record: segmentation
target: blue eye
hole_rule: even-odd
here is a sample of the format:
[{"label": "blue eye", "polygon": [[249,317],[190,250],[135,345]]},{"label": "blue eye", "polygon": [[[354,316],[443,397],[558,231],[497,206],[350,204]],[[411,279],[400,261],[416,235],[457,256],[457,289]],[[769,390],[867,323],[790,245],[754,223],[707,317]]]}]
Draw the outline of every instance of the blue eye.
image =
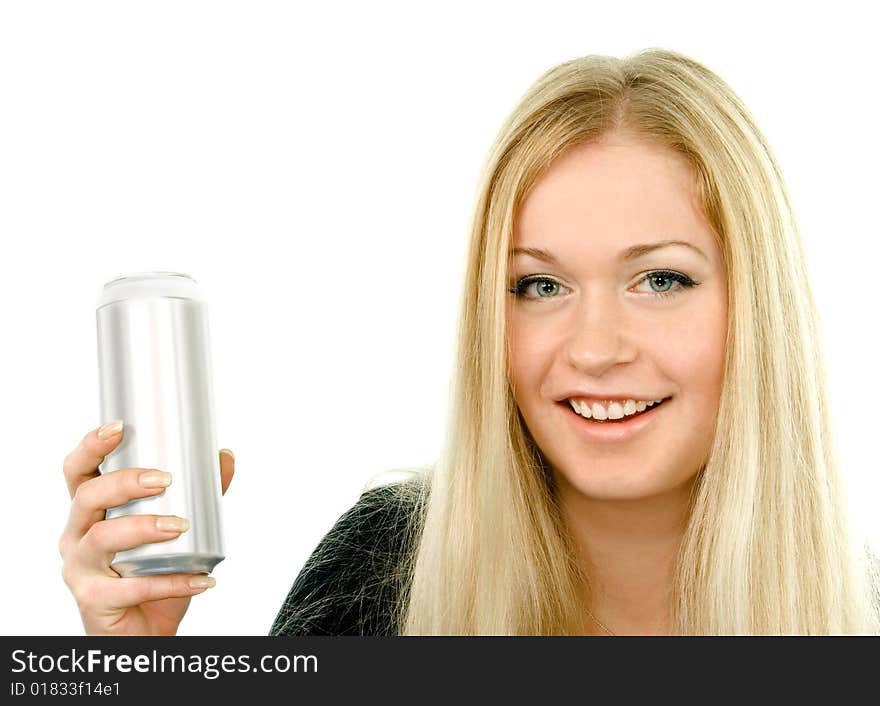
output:
[{"label": "blue eye", "polygon": [[[514,294],[519,298],[533,299],[536,297],[525,297],[525,291],[533,284],[541,285],[538,290],[547,291],[541,288],[545,285],[558,288],[562,286],[553,280],[545,277],[533,277],[525,277],[519,281],[516,286],[508,291]],[[540,294],[537,298],[548,298]]]},{"label": "blue eye", "polygon": [[[668,271],[656,271],[649,274],[639,282],[649,282],[652,289],[651,293],[663,297],[673,296],[687,289],[695,287],[699,284],[687,276],[679,273]],[[654,289],[654,283],[658,282],[662,283],[658,285],[661,289]]]},{"label": "blue eye", "polygon": [[[662,270],[648,273],[639,283],[648,282],[651,289],[650,294],[659,297],[667,297],[674,296],[683,291],[694,287],[700,284],[687,276],[676,272]],[[548,299],[557,298],[552,292],[563,286],[557,282],[545,276],[532,275],[520,279],[513,288],[508,289],[508,292],[515,295],[517,299],[536,301],[540,299]],[[546,293],[536,296],[526,296],[526,292],[534,284],[539,284],[538,291]]]}]

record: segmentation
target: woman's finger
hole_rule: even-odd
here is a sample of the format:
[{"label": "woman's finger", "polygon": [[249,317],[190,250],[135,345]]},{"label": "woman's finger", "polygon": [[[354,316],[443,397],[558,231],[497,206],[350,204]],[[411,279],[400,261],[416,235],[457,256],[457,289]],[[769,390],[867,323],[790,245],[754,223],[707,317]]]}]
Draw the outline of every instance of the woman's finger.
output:
[{"label": "woman's finger", "polygon": [[90,569],[106,573],[114,556],[118,552],[137,547],[145,544],[168,541],[176,538],[189,529],[189,521],[185,518],[161,515],[134,515],[104,520],[93,524],[81,539],[78,555],[70,560]]},{"label": "woman's finger", "polygon": [[85,480],[78,485],[74,493],[65,534],[75,539],[81,538],[93,524],[104,519],[106,509],[126,504],[132,500],[160,494],[171,482],[171,474],[155,469],[131,468],[118,470]]},{"label": "woman's finger", "polygon": [[222,494],[225,494],[228,488],[234,474],[235,459],[233,453],[228,449],[221,449],[219,453],[220,459],[221,484]]},{"label": "woman's finger", "polygon": [[99,428],[91,431],[85,435],[78,445],[64,460],[62,468],[70,496],[72,499],[78,486],[83,482],[99,475],[98,467],[109,453],[120,443],[124,434],[122,424],[109,423]]},{"label": "woman's finger", "polygon": [[101,610],[116,610],[140,605],[146,602],[178,597],[186,597],[198,594],[215,585],[214,577],[198,574],[170,574],[162,575],[117,578],[97,577],[90,581],[86,609],[92,606]]}]

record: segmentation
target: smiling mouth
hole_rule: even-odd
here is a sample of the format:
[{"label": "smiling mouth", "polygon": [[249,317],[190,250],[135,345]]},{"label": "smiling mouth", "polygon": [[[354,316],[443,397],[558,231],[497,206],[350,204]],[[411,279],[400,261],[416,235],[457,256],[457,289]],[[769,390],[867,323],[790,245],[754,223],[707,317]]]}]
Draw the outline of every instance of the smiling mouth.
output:
[{"label": "smiling mouth", "polygon": [[593,418],[587,418],[574,411],[568,401],[564,400],[558,403],[565,407],[571,414],[579,418],[585,422],[600,425],[606,424],[611,425],[624,425],[631,421],[645,416],[652,415],[654,411],[668,402],[672,397],[667,397],[660,402],[653,405],[642,412],[638,412],[634,414],[616,419],[606,419],[602,420]]}]

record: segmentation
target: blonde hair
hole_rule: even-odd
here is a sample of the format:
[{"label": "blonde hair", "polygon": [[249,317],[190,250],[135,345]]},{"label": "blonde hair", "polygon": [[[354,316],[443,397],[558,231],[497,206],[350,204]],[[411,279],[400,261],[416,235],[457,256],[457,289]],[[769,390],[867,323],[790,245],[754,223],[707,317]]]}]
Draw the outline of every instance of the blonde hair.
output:
[{"label": "blonde hair", "polygon": [[648,49],[625,58],[586,55],[549,69],[531,86],[500,130],[486,162],[477,193],[464,284],[445,450],[435,469],[424,473],[411,528],[414,550],[399,568],[406,578],[398,610],[401,635],[574,635],[588,632],[583,600],[589,583],[563,522],[548,470],[515,405],[507,377],[506,324],[508,257],[517,209],[543,171],[567,149],[619,131],[684,154],[693,167],[705,215],[714,230],[727,268],[729,301],[725,375],[714,438],[707,464],[698,471],[689,524],[678,555],[673,590],[671,633],[685,635],[871,634],[877,632],[877,597],[872,592],[870,564],[853,539],[831,437],[817,317],[800,241],[780,170],[752,117],[728,85],[695,60],[665,49]]}]

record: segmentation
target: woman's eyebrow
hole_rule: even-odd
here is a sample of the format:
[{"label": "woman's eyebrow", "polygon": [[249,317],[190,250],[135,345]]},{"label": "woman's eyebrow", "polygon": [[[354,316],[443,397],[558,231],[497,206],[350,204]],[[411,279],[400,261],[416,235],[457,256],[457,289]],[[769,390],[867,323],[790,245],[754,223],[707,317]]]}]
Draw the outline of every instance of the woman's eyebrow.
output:
[{"label": "woman's eyebrow", "polygon": [[[679,240],[664,240],[651,243],[639,244],[631,246],[620,253],[619,260],[628,261],[641,257],[655,250],[672,246],[682,246],[692,249],[705,259],[709,259],[702,250],[690,242]],[[510,256],[521,255],[526,255],[558,266],[562,265],[554,255],[547,251],[539,248],[527,247],[516,247],[509,251]]]}]

